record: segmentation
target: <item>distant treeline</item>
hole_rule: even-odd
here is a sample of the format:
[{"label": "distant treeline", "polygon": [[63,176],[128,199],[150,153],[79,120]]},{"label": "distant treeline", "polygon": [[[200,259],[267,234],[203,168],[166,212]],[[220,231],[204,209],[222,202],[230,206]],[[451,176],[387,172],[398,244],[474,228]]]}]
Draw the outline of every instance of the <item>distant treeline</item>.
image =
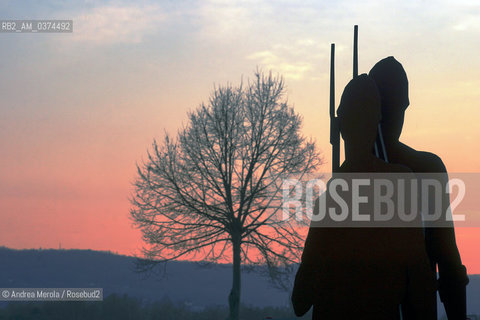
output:
[{"label": "distant treeline", "polygon": [[[138,299],[123,295],[112,294],[100,302],[71,301],[65,302],[12,302],[0,308],[0,320],[98,320],[221,320],[226,320],[229,309],[225,306],[212,306],[200,310],[196,310],[187,304],[173,302],[167,298],[160,301],[149,303],[143,303]],[[241,306],[241,320],[263,320],[267,319],[278,320],[312,319],[311,311],[301,318],[295,317],[291,308],[264,307],[260,308],[245,306]],[[471,319],[480,319],[479,315]],[[442,320],[447,319],[443,315]]]},{"label": "distant treeline", "polygon": [[[112,294],[100,302],[71,301],[65,302],[13,302],[0,309],[0,320],[63,320],[67,319],[72,320],[165,320],[225,320],[228,314],[228,310],[226,306],[207,307],[202,310],[196,310],[185,304],[175,303],[166,298],[161,301],[149,303],[143,303],[139,300],[125,295],[121,296]],[[286,320],[295,319],[311,319],[311,313],[301,318],[296,318],[290,308],[266,307],[262,308],[241,306],[241,319],[249,320],[278,319]]]}]

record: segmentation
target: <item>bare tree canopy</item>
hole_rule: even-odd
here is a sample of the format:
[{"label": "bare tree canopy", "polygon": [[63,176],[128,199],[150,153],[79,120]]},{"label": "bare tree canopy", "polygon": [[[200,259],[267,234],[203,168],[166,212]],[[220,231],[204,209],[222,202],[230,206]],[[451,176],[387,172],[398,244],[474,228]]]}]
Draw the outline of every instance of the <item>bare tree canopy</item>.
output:
[{"label": "bare tree canopy", "polygon": [[161,144],[154,142],[146,161],[139,166],[132,203],[131,216],[136,226],[141,229],[146,245],[144,249],[145,258],[154,261],[165,261],[177,259],[200,259],[204,261],[231,261],[233,265],[233,286],[229,298],[231,319],[237,319],[240,294],[240,264],[265,264],[274,276],[277,268],[285,268],[298,261],[304,242],[293,219],[284,220],[280,213],[282,202],[282,178],[290,174],[304,175],[314,172],[321,163],[321,158],[313,142],[306,139],[300,132],[302,119],[287,103],[283,79],[256,71],[254,81],[236,87],[231,85],[215,88],[208,102],[189,114],[189,121],[174,140],[167,135]]}]

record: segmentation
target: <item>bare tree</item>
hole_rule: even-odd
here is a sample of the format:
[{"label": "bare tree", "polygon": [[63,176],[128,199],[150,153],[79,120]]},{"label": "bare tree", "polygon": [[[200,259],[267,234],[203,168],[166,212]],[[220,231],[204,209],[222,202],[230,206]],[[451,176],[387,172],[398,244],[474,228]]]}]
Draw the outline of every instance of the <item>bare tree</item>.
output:
[{"label": "bare tree", "polygon": [[257,70],[254,80],[245,87],[224,86],[215,89],[208,102],[189,114],[188,124],[178,132],[178,137],[174,140],[167,135],[161,145],[154,141],[147,160],[139,166],[132,203],[131,216],[137,227],[141,229],[146,245],[143,250],[145,259],[154,263],[178,259],[199,259],[210,262],[228,261],[233,263],[233,283],[229,297],[230,319],[239,319],[241,265],[266,265],[272,278],[298,260],[304,241],[294,219],[282,219],[280,214],[282,195],[281,189],[282,177],[293,173],[302,175],[314,172],[322,162],[314,144],[300,134],[301,119],[288,104],[284,96],[284,83],[281,78],[263,74]]}]

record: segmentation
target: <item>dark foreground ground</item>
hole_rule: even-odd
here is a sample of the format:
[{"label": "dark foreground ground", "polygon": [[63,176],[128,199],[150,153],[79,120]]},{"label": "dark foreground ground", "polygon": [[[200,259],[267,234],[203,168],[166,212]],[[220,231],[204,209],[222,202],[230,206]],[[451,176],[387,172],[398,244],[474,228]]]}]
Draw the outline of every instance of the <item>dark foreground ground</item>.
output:
[{"label": "dark foreground ground", "polygon": [[[66,319],[89,320],[191,320],[225,320],[228,314],[228,309],[224,306],[215,306],[207,307],[202,310],[193,310],[190,306],[183,304],[165,300],[153,303],[142,304],[138,299],[126,296],[111,295],[100,302],[49,302],[11,303],[7,306],[0,309],[0,319],[5,320],[62,320]],[[263,308],[242,306],[241,311],[241,319],[249,320],[278,319],[286,320],[295,319],[311,319],[311,314],[301,318],[296,318],[293,314],[290,308],[270,307]]]},{"label": "dark foreground ground", "polygon": [[[214,265],[206,267],[190,262],[176,262],[168,264],[161,272],[148,275],[135,272],[135,258],[110,253],[87,250],[14,250],[0,247],[0,288],[103,288],[104,298],[103,302],[42,302],[12,303],[0,302],[0,320],[7,319],[76,319],[80,320],[111,319],[126,319],[139,320],[143,319],[208,320],[225,319],[228,313],[227,302],[232,277],[230,265]],[[296,319],[290,305],[290,290],[282,290],[272,286],[268,279],[256,273],[242,272],[242,303],[241,318],[246,320],[263,319]],[[470,275],[470,283],[468,287],[468,314],[480,314],[480,275]],[[441,319],[444,313],[440,308],[439,313]],[[304,319],[311,319],[308,314]]]}]

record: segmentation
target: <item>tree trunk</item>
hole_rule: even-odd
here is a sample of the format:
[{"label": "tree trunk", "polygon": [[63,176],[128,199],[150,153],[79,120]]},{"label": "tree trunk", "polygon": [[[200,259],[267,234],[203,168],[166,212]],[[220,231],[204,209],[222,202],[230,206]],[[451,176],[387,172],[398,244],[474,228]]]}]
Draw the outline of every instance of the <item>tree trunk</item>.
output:
[{"label": "tree trunk", "polygon": [[240,268],[241,264],[241,241],[239,236],[234,236],[232,241],[233,249],[233,279],[232,288],[229,295],[229,305],[230,313],[229,320],[239,320],[240,295],[241,287],[241,282],[240,284],[241,276],[241,272]]}]

